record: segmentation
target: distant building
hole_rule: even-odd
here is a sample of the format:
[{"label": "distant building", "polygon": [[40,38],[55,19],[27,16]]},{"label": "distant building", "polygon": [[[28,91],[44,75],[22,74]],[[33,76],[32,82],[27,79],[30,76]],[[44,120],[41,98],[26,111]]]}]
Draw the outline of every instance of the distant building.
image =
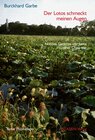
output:
[{"label": "distant building", "polygon": [[8,19],[6,19],[6,27],[7,33],[9,30],[9,28]]}]

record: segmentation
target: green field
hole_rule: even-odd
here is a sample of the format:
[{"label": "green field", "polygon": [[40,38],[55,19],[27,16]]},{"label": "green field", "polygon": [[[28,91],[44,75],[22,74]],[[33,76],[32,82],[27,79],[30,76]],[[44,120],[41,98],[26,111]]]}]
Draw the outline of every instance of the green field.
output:
[{"label": "green field", "polygon": [[[95,124],[94,126],[95,118],[95,57],[95,37],[79,37],[57,36],[26,36],[4,35],[0,35],[0,87],[4,84],[14,84],[18,88],[18,92],[11,89],[7,91],[9,94],[5,102],[2,96],[2,92],[0,92],[0,112],[1,116],[0,121],[0,131],[2,140],[5,139],[12,140],[15,136],[15,140],[29,140],[41,140],[39,139],[48,140],[57,140],[58,136],[60,140],[71,140],[73,136],[76,140],[83,140],[89,136],[89,140],[95,140]],[[27,102],[26,99],[29,99],[29,103],[30,107],[34,113],[34,116],[39,116],[39,107],[38,108],[37,103],[41,102],[45,103],[49,113],[47,117],[45,113],[43,116],[45,120],[48,117],[48,121],[44,122],[40,121],[40,125],[37,126],[33,125],[27,125],[28,116],[26,110],[22,113],[17,110],[18,104],[20,102]],[[23,132],[15,131],[14,133],[10,132],[7,134],[5,128],[16,127],[17,125],[20,129],[23,125],[26,127],[33,128],[33,132]],[[69,127],[86,129],[87,133],[77,130],[75,135],[73,132],[75,131],[60,131],[65,127]],[[53,129],[47,127],[49,123],[50,117],[51,115],[56,123],[58,120],[57,124],[52,122]],[[12,104],[14,104],[14,109],[12,110],[10,106],[10,96],[14,96],[12,95],[16,94],[15,99],[12,100]],[[5,112],[5,123],[2,116]],[[66,116],[68,118],[67,122],[63,121]],[[51,132],[49,137],[48,130],[52,131]],[[21,116],[26,119],[20,120]],[[56,92],[59,95],[55,96]],[[61,118],[59,115],[61,111]],[[12,119],[10,118],[12,114]],[[59,125],[61,129],[58,128]],[[64,111],[66,108],[66,112]],[[38,111],[38,112],[34,108]]]}]

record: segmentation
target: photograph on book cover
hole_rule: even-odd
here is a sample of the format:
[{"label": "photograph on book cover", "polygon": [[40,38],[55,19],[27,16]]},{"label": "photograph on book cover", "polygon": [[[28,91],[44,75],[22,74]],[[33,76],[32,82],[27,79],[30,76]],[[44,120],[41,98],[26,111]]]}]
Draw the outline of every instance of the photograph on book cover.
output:
[{"label": "photograph on book cover", "polygon": [[0,0],[0,140],[73,140],[95,140],[95,47],[95,0]]}]

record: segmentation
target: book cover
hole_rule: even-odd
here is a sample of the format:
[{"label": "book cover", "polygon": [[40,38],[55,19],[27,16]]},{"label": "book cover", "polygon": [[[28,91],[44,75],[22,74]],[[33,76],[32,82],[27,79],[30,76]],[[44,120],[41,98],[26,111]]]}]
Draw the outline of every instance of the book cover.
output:
[{"label": "book cover", "polygon": [[70,139],[78,140],[94,140],[95,138],[95,91],[95,19],[95,14],[94,16],[95,8],[95,0],[58,0],[1,0],[0,3],[0,140],[41,140],[72,140]]}]

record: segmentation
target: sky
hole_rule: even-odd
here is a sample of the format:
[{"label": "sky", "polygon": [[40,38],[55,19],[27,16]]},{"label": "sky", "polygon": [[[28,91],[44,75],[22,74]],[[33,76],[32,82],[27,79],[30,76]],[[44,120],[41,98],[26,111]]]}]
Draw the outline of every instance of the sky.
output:
[{"label": "sky", "polygon": [[[38,25],[43,24],[50,24],[55,26],[70,27],[75,27],[76,25],[80,25],[80,21],[78,20],[73,20],[74,16],[73,15],[69,15],[68,17],[67,12],[81,12],[81,13],[85,12],[87,14],[85,15],[75,15],[76,18],[85,18],[88,20],[94,20],[95,18],[95,0],[0,0],[0,25],[5,23],[7,18],[9,22],[14,22],[19,21],[22,23],[26,23],[29,25],[34,24]],[[4,7],[5,3],[7,5],[22,5],[23,3],[24,7],[22,8],[15,8],[9,7],[11,8],[6,8]],[[30,7],[32,8],[28,8],[27,9],[26,4],[31,5],[37,5],[37,7],[36,8]],[[65,13],[65,15],[54,15],[54,11],[55,13],[56,14],[57,12],[61,12]],[[51,12],[51,15],[44,15],[44,11],[50,12]],[[57,17],[62,18],[64,18],[64,20],[56,20]],[[67,20],[67,18],[72,18],[72,20]]]}]

